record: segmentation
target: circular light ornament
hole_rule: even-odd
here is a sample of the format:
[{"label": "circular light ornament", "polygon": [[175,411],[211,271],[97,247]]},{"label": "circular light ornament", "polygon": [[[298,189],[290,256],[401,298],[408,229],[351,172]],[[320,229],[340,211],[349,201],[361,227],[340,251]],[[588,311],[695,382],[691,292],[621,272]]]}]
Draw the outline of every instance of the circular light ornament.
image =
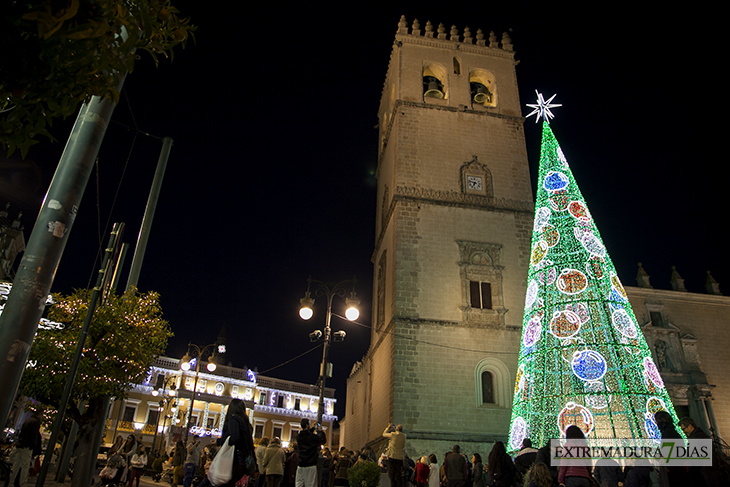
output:
[{"label": "circular light ornament", "polygon": [[602,381],[588,381],[584,383],[584,390],[590,394],[586,396],[586,402],[588,406],[594,409],[605,409],[608,405],[608,398],[606,395],[606,387]]},{"label": "circular light ornament", "polygon": [[602,279],[604,276],[603,265],[603,258],[593,255],[590,259],[586,264],[586,269],[588,274],[592,276],[596,279]]},{"label": "circular light ornament", "polygon": [[645,428],[648,436],[656,441],[661,441],[661,432],[654,418],[653,414],[645,413]]},{"label": "circular light ornament", "polygon": [[572,337],[578,333],[581,327],[579,316],[572,311],[566,310],[564,311],[556,311],[553,315],[553,317],[550,323],[550,331],[555,337],[563,339]]},{"label": "circular light ornament", "polygon": [[567,176],[561,172],[557,171],[550,171],[545,178],[543,182],[543,187],[548,191],[560,191],[565,189],[569,184],[569,180]]},{"label": "circular light ornament", "polygon": [[570,269],[568,268],[563,270],[557,279],[557,287],[560,292],[569,295],[575,295],[584,291],[587,287],[588,281],[586,275],[582,272],[576,269]]},{"label": "circular light ornament", "polygon": [[526,325],[523,338],[523,343],[526,348],[531,347],[536,344],[540,337],[542,331],[542,327],[541,320],[543,315],[542,311],[532,316]]},{"label": "circular light ornament", "polygon": [[666,405],[662,399],[656,396],[652,396],[647,400],[646,407],[647,412],[653,416],[655,414],[659,411],[667,411]]},{"label": "circular light ornament", "polygon": [[604,377],[607,370],[607,364],[605,358],[598,352],[594,350],[579,351],[574,353],[571,363],[571,369],[576,376],[582,380],[587,381],[597,381]]},{"label": "circular light ornament", "polygon": [[556,281],[557,275],[557,270],[552,265],[553,263],[548,259],[542,261],[541,265],[538,267],[541,269],[537,276],[538,281],[542,284],[551,285]]},{"label": "circular light ornament", "polygon": [[209,372],[211,372],[215,371],[217,367],[215,363],[209,362],[206,367]]},{"label": "circular light ornament", "polygon": [[509,444],[512,450],[518,450],[522,448],[522,444],[525,438],[529,436],[528,426],[525,420],[521,417],[517,417],[514,421],[510,433]]},{"label": "circular light ornament", "polygon": [[519,392],[522,388],[524,384],[524,364],[523,364],[519,366],[516,377],[515,386],[515,395],[519,393]]},{"label": "circular light ornament", "polygon": [[612,274],[611,277],[612,290],[616,290],[615,291],[622,301],[626,302],[628,300],[627,295],[624,288],[621,283],[620,280],[616,274]]},{"label": "circular light ornament", "polygon": [[662,378],[656,366],[651,357],[645,357],[643,362],[645,373],[650,380],[655,385],[660,388],[664,388],[664,383]]},{"label": "circular light ornament", "polygon": [[532,280],[528,286],[526,294],[526,300],[525,305],[526,309],[531,308],[534,304],[537,298],[538,290],[538,285],[536,281]]},{"label": "circular light ornament", "polygon": [[565,432],[569,426],[573,425],[578,426],[587,438],[594,428],[594,419],[592,414],[585,406],[572,402],[568,402],[558,415],[557,420],[562,437],[565,437]]},{"label": "circular light ornament", "polygon": [[534,231],[541,231],[544,226],[547,225],[551,215],[551,210],[546,207],[541,207],[536,210],[534,224]]},{"label": "circular light ornament", "polygon": [[532,250],[531,258],[531,262],[534,266],[540,264],[545,256],[547,252],[548,248],[548,244],[543,240],[539,240],[535,245]]},{"label": "circular light ornament", "polygon": [[548,224],[543,227],[543,237],[549,247],[554,247],[559,242],[560,238],[560,234],[556,227],[552,225]]},{"label": "circular light ornament", "polygon": [[582,220],[590,220],[591,218],[587,208],[584,204],[578,201],[571,201],[568,206],[568,211],[574,218]]},{"label": "circular light ornament", "polygon": [[571,201],[568,195],[563,192],[559,192],[549,197],[549,203],[553,210],[562,212],[566,210]]},{"label": "circular light ornament", "polygon": [[595,235],[591,233],[586,233],[580,240],[580,242],[583,247],[591,256],[599,257],[603,258],[606,254],[606,249],[600,241]]},{"label": "circular light ornament", "polygon": [[638,337],[638,331],[633,321],[626,310],[622,308],[618,308],[613,311],[611,317],[614,328],[627,338],[634,339]]},{"label": "circular light ornament", "polygon": [[564,166],[568,167],[568,163],[567,159],[564,154],[560,146],[557,149],[557,154],[559,159]]},{"label": "circular light ornament", "polygon": [[582,325],[586,323],[590,318],[590,313],[589,308],[587,303],[583,302],[579,302],[566,305],[566,310],[572,311],[578,315],[580,321],[578,322]]}]

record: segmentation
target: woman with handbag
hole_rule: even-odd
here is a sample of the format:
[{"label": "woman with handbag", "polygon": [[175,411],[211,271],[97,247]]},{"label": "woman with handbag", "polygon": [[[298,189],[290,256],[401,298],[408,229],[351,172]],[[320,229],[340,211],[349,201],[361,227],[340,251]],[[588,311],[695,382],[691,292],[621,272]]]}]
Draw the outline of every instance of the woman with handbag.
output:
[{"label": "woman with handbag", "polygon": [[204,487],[210,485],[217,487],[234,487],[245,475],[252,476],[258,471],[252,434],[252,429],[247,416],[244,402],[239,399],[232,399],[227,410],[225,423],[222,430],[222,436],[216,441],[221,447],[214,459],[203,482],[198,487]]}]

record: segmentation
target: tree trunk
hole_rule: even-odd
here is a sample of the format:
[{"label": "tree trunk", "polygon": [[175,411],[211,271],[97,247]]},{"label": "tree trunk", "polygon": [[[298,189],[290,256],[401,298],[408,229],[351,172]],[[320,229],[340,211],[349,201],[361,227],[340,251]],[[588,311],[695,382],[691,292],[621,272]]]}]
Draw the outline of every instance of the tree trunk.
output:
[{"label": "tree trunk", "polygon": [[74,472],[71,487],[89,487],[96,472],[96,461],[98,452],[95,447],[96,440],[95,427],[100,421],[104,421],[104,411],[99,405],[97,399],[91,399],[84,415],[82,416],[83,420],[80,424],[79,430],[78,445],[76,451],[76,458],[74,464]]}]

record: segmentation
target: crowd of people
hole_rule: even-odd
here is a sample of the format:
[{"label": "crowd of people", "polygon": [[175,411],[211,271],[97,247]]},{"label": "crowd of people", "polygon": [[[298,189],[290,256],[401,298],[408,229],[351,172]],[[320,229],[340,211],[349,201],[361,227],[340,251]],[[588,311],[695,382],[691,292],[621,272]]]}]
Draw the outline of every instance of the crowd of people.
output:
[{"label": "crowd of people", "polygon": [[[599,463],[596,467],[584,466],[553,465],[551,461],[550,443],[539,449],[534,449],[530,438],[525,439],[520,450],[509,455],[503,442],[498,441],[494,443],[484,464],[480,454],[475,452],[470,456],[462,453],[459,445],[454,445],[451,451],[446,452],[439,467],[436,455],[423,456],[416,462],[409,458],[405,449],[406,437],[401,426],[390,424],[381,435],[389,441],[379,464],[387,471],[391,487],[688,487],[730,487],[730,468],[719,451],[714,450],[712,466],[686,467],[682,466],[662,467],[638,466],[622,468],[612,460]],[[681,437],[668,413],[661,411],[654,416],[663,439],[677,439]],[[710,439],[708,435],[701,430],[691,418],[683,418],[678,425],[688,439]],[[566,439],[586,439],[581,429],[576,426],[569,426],[566,431]]]},{"label": "crowd of people", "polygon": [[[537,450],[529,439],[525,439],[520,450],[509,455],[503,442],[495,441],[484,463],[480,453],[464,454],[458,444],[445,453],[440,465],[436,454],[432,453],[411,459],[406,450],[406,436],[401,425],[389,424],[381,435],[387,442],[379,459],[370,446],[355,452],[344,447],[332,452],[325,446],[326,438],[320,423],[310,424],[309,419],[303,419],[295,441],[284,447],[280,438],[263,437],[255,448],[251,427],[243,401],[234,398],[229,406],[221,438],[204,445],[198,435],[178,440],[170,451],[151,452],[133,435],[117,437],[107,454],[107,464],[100,474],[100,484],[109,487],[139,487],[140,477],[145,471],[175,487],[182,483],[183,487],[208,487],[212,484],[206,475],[221,445],[227,442],[236,448],[229,482],[214,487],[344,487],[350,485],[352,468],[361,463],[370,463],[363,467],[374,471],[389,482],[389,487],[686,487],[709,487],[730,486],[730,468],[719,451],[713,451],[713,466],[666,466],[658,467],[640,466],[621,468],[616,462],[606,461],[594,466],[552,465],[550,443]],[[708,435],[690,418],[683,418],[676,427],[669,413],[658,411],[654,417],[663,439],[681,439],[680,428],[687,439],[709,439]],[[40,414],[35,414],[24,424],[12,458],[18,466],[27,463],[24,459],[38,450],[40,442]],[[583,431],[574,425],[566,429],[566,439],[585,439]],[[24,480],[20,472],[20,486]]]}]

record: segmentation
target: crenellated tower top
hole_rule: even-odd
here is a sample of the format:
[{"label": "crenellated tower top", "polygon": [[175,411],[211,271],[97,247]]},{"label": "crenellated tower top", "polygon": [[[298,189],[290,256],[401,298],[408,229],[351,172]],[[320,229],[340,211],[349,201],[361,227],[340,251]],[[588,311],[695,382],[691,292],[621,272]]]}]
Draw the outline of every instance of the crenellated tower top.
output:
[{"label": "crenellated tower top", "polygon": [[452,25],[448,34],[443,23],[440,23],[435,32],[431,22],[428,20],[423,31],[418,20],[414,19],[413,23],[409,32],[406,18],[403,14],[399,20],[397,34],[404,35],[421,36],[427,38],[431,38],[465,44],[492,48],[512,52],[513,48],[512,42],[507,32],[502,33],[501,47],[493,30],[490,32],[487,40],[482,30],[478,29],[476,34],[476,38],[473,37],[469,27],[465,27],[462,36],[456,26]]}]

